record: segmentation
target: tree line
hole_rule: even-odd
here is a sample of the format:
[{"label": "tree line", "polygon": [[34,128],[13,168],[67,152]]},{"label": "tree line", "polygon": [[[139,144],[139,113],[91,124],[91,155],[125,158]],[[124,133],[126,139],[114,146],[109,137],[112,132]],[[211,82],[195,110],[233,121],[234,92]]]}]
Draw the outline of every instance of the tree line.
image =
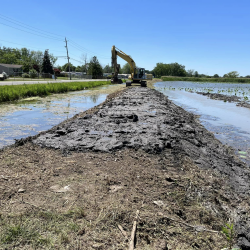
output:
[{"label": "tree line", "polygon": [[[66,72],[82,72],[89,75],[96,76],[101,76],[105,73],[112,74],[113,68],[109,64],[102,67],[99,61],[96,56],[92,57],[88,62],[86,54],[82,56],[83,60],[85,63],[81,65],[75,66],[71,63],[69,64],[67,63],[61,66],[57,65],[55,68],[55,64],[58,58],[56,57],[47,50],[43,52],[38,50],[39,51],[30,50],[26,48],[17,49],[17,48],[4,47],[0,48],[0,63],[11,64],[16,64],[23,65],[22,68],[23,72],[27,72],[28,73],[32,72],[47,73],[59,73],[63,71]],[[151,74],[155,77],[159,78],[163,76],[196,77],[211,77],[217,78],[221,77],[217,74],[210,76],[204,74],[200,74],[196,71],[192,69],[186,70],[185,66],[176,62],[174,63],[157,63],[152,71],[146,70],[146,73]],[[130,65],[126,62],[120,70],[119,73],[122,74],[131,74]],[[228,73],[223,75],[223,77],[231,78],[235,78],[239,77],[239,73],[236,71],[232,71]],[[250,74],[244,77],[250,78]]]},{"label": "tree line", "polygon": [[[0,48],[0,63],[8,64],[12,64],[23,65],[22,68],[23,72],[31,74],[37,73],[49,73],[53,74],[55,72],[57,75],[61,72],[82,72],[89,75],[96,76],[102,76],[104,72],[111,75],[114,70],[109,64],[102,66],[96,56],[94,56],[88,61],[86,55],[82,55],[82,58],[85,63],[81,65],[76,66],[71,63],[66,63],[63,65],[55,65],[58,58],[56,57],[47,50],[43,52],[38,50],[38,51],[31,50],[26,48],[16,49],[18,48],[4,47]],[[124,74],[130,74],[130,67],[128,63],[127,63],[121,68],[119,73]]]},{"label": "tree line", "polygon": [[22,71],[27,74],[32,75],[39,73],[47,73],[54,74],[54,73],[58,74],[62,71],[69,72],[83,72],[95,76],[103,76],[103,69],[96,56],[92,57],[88,63],[85,59],[86,64],[75,67],[71,62],[68,66],[68,62],[62,66],[59,65],[55,66],[56,62],[58,58],[56,57],[47,50],[43,52],[38,50],[38,51],[31,50],[26,48],[17,49],[17,48],[4,47],[0,47],[0,63],[7,64],[13,64],[22,65]]},{"label": "tree line", "polygon": [[[220,76],[217,74],[215,74],[211,76],[204,74],[199,74],[198,71],[196,71],[192,69],[186,70],[184,65],[183,65],[176,63],[165,64],[163,63],[157,63],[154,69],[153,70],[148,72],[149,73],[153,74],[155,78],[156,77],[159,78],[163,76],[168,76],[187,77],[191,77],[210,78],[217,78],[221,77],[228,78],[236,78],[241,77],[237,71],[232,71],[228,73],[223,75],[224,76]],[[246,75],[245,77],[250,79],[250,75]]]},{"label": "tree line", "polygon": [[57,61],[57,57],[53,56],[53,54],[49,54],[48,51],[43,52],[38,50],[39,51],[30,50],[26,48],[21,48],[21,49],[5,47],[0,48],[0,63],[9,64],[14,64],[23,65],[22,68],[23,72],[30,72],[31,70],[35,70],[38,72],[42,72],[42,67],[44,60],[48,56],[49,61],[51,65],[55,65],[56,61]]}]

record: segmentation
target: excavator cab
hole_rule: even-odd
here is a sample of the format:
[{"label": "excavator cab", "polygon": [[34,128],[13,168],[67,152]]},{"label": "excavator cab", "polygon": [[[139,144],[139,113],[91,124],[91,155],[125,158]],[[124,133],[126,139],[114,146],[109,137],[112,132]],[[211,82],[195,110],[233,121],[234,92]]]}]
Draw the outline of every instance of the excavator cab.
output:
[{"label": "excavator cab", "polygon": [[134,79],[143,80],[145,80],[146,79],[145,70],[144,68],[137,68],[137,71],[135,75],[134,74]]},{"label": "excavator cab", "polygon": [[132,81],[125,82],[127,87],[132,85],[132,83],[137,83],[141,85],[141,87],[146,87],[147,85],[147,81],[146,83],[147,77],[146,79],[145,69],[143,68],[136,68],[135,72],[136,73],[132,74]]}]

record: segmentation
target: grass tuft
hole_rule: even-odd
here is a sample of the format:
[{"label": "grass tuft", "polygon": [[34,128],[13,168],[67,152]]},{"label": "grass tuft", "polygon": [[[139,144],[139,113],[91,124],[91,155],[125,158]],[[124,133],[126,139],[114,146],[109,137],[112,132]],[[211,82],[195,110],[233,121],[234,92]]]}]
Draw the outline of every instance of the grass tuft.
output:
[{"label": "grass tuft", "polygon": [[24,225],[14,225],[16,226],[11,226],[7,227],[4,233],[1,238],[1,242],[4,243],[10,243],[18,241],[22,243],[27,243],[36,239],[38,240],[40,237],[40,236],[37,232],[30,230]]}]

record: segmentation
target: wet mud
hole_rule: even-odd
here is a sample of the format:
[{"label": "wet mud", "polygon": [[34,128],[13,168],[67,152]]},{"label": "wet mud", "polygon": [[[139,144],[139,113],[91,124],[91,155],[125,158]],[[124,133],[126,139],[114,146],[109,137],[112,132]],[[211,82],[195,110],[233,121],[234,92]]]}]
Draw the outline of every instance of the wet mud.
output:
[{"label": "wet mud", "polygon": [[[61,150],[64,154],[68,154],[72,151],[85,152],[85,151],[106,152],[112,152],[122,148],[141,149],[147,152],[155,154],[160,154],[166,150],[171,150],[172,154],[184,157],[187,156],[191,158],[196,165],[204,169],[213,169],[228,182],[235,191],[236,199],[243,200],[249,197],[250,191],[250,172],[246,165],[237,158],[234,154],[233,149],[224,145],[218,140],[199,123],[196,116],[177,106],[165,96],[158,91],[146,88],[133,87],[125,90],[109,99],[103,104],[93,108],[91,112],[80,114],[69,120],[40,135],[33,139],[33,143],[45,147],[57,149]],[[250,221],[243,207],[237,208],[230,212],[237,222],[236,227],[238,234],[238,245],[243,249],[250,249]],[[22,143],[22,141],[18,141],[17,145]]]},{"label": "wet mud", "polygon": [[[223,145],[197,121],[196,116],[177,106],[165,96],[157,91],[140,87],[136,88],[131,88],[109,101],[98,107],[96,112],[78,117],[55,127],[34,140],[34,143],[44,147],[59,149],[66,153],[72,151],[89,151],[87,150],[107,152],[123,148],[143,149],[147,152],[154,153],[159,153],[169,147],[175,151],[181,151],[192,158],[195,162],[204,168],[211,168],[216,169],[222,173],[232,177],[231,183],[237,190],[237,191],[250,194],[249,185],[249,171],[244,169],[244,164],[235,157],[232,149]],[[233,178],[237,169],[238,171],[238,179]]]},{"label": "wet mud", "polygon": [[234,95],[227,95],[215,93],[203,92],[197,92],[195,93],[200,94],[206,96],[211,99],[218,100],[223,100],[225,102],[235,102],[237,106],[244,107],[250,109],[250,103],[242,100],[242,98]]}]

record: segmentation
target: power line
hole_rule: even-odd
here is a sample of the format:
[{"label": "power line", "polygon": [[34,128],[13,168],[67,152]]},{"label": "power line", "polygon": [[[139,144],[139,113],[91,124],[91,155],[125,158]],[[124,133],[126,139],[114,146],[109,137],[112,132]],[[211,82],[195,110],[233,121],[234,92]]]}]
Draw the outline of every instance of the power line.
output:
[{"label": "power line", "polygon": [[[23,23],[16,20],[0,14],[0,18],[4,20],[16,24],[14,25],[18,25],[26,29],[33,31],[34,32],[32,32],[15,27],[12,26],[5,23],[0,22],[0,24],[16,29],[30,34],[35,35],[49,39],[55,40],[58,41],[62,41],[64,40],[57,38],[59,37],[52,37],[54,36],[58,36],[62,37],[63,36],[59,35],[49,32],[39,29],[33,27],[29,25]],[[71,43],[70,46],[85,53],[87,52],[95,56],[97,55],[102,58],[105,59],[111,59],[108,57],[104,56],[100,54],[87,49],[71,40],[70,41],[66,41]],[[54,35],[52,36],[45,33],[47,33]],[[39,34],[36,34],[37,32]],[[35,31],[36,33],[34,33]],[[25,27],[26,26],[28,27]]]},{"label": "power line", "polygon": [[70,58],[70,59],[80,63],[85,63],[83,61],[75,60],[77,59]]},{"label": "power line", "polygon": [[[23,46],[31,48],[35,48],[41,50],[45,50],[43,49],[31,46],[28,46],[23,44],[15,43],[8,41],[0,39],[0,41],[4,41],[5,42],[14,44]],[[64,53],[64,51],[60,51],[54,50],[52,51],[57,52]]]},{"label": "power line", "polygon": [[102,55],[98,53],[96,53],[83,47],[80,45],[79,45],[76,43],[70,40],[69,39],[69,43],[71,43],[70,45],[75,48],[81,51],[91,53],[89,54],[97,55],[102,58],[106,59],[110,59],[110,57],[107,57]]},{"label": "power line", "polygon": [[58,38],[54,38],[46,36],[45,36],[38,34],[37,34],[24,30],[11,26],[0,22],[0,24],[13,28],[21,31],[35,35],[46,38],[55,40],[60,41],[64,41]]},{"label": "power line", "polygon": [[[12,18],[6,16],[2,14],[0,14],[0,18],[1,18],[8,21],[13,23],[13,21],[19,25],[20,25],[19,23],[23,24],[21,26],[25,25],[26,26],[31,28],[32,29],[39,30],[43,32],[51,34],[55,36],[63,37],[65,36],[54,34],[56,33],[53,33],[40,29],[33,27],[29,25],[16,20]],[[12,21],[7,20],[9,19]]]},{"label": "power line", "polygon": [[80,56],[78,55],[72,54],[72,53],[70,54],[80,59]]},{"label": "power line", "polygon": [[98,53],[96,53],[92,52],[94,53],[90,52],[92,53],[89,52],[79,48],[71,44],[70,45],[71,47],[76,49],[85,53],[88,53],[92,55],[93,56],[97,56],[97,55],[101,58],[105,59],[109,59],[111,58],[101,56],[100,57]]}]

